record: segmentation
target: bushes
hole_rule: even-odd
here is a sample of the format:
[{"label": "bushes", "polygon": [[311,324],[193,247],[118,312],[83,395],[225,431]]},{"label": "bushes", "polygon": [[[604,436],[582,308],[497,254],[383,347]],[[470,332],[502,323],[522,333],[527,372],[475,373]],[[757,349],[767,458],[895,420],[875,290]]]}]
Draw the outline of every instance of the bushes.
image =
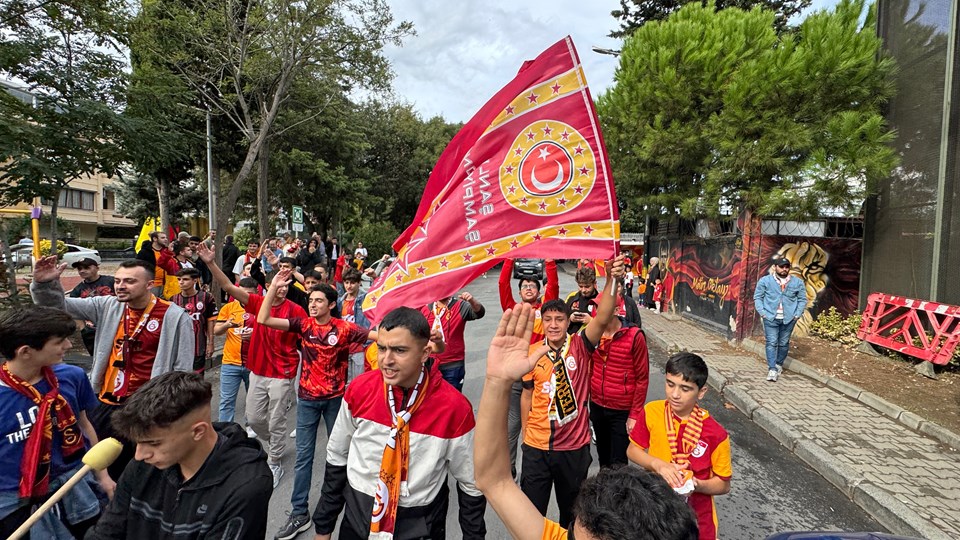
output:
[{"label": "bushes", "polygon": [[810,326],[811,333],[819,337],[839,342],[844,345],[851,347],[859,345],[860,341],[857,337],[857,332],[861,324],[862,316],[859,312],[846,317],[842,314],[832,305],[826,312],[821,312]]},{"label": "bushes", "polygon": [[[44,239],[40,241],[40,253],[41,257],[47,256],[51,254],[51,243],[49,239]],[[62,258],[67,252],[67,247],[64,241],[58,240],[57,243],[57,254],[58,258]]]}]

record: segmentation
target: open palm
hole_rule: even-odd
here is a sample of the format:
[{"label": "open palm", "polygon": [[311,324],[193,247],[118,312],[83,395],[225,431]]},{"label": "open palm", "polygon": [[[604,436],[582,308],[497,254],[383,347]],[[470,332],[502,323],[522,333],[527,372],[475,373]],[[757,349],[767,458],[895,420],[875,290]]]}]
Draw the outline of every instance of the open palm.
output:
[{"label": "open palm", "polygon": [[58,261],[57,257],[52,255],[39,259],[34,267],[33,280],[39,283],[54,281],[59,279],[62,273],[67,267],[66,263],[58,265]]},{"label": "open palm", "polygon": [[546,352],[546,347],[537,354],[530,355],[530,339],[532,334],[535,317],[534,311],[529,304],[524,303],[504,312],[494,337],[490,344],[487,357],[487,376],[510,381],[516,381],[531,370],[537,358]]}]

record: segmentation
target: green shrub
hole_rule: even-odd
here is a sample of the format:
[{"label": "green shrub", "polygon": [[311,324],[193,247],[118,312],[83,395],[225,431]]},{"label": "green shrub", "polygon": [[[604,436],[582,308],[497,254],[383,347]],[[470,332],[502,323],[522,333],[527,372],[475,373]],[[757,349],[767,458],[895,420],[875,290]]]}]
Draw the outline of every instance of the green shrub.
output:
[{"label": "green shrub", "polygon": [[[44,239],[40,241],[40,254],[42,258],[51,254],[51,243],[49,239]],[[67,248],[66,244],[61,240],[57,240],[57,256],[61,259],[67,252]]]},{"label": "green shrub", "polygon": [[860,327],[862,320],[862,316],[859,312],[846,317],[833,306],[826,311],[820,313],[810,326],[810,331],[816,336],[838,342],[846,346],[855,346],[861,342],[857,337],[857,333]]}]

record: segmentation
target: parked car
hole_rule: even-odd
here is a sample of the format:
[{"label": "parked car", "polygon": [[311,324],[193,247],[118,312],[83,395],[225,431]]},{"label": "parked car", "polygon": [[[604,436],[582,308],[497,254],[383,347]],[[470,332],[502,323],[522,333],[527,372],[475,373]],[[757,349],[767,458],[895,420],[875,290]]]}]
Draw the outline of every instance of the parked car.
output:
[{"label": "parked car", "polygon": [[513,275],[513,279],[530,278],[542,281],[544,276],[544,259],[535,259],[522,258],[514,260]]},{"label": "parked car", "polygon": [[[88,258],[95,260],[98,264],[102,261],[98,250],[83,247],[71,244],[66,244],[67,252],[60,258],[61,262],[71,265],[76,262]],[[28,244],[21,243],[10,246],[11,253],[13,258],[14,264],[18,268],[30,266],[33,246],[32,243]]]}]

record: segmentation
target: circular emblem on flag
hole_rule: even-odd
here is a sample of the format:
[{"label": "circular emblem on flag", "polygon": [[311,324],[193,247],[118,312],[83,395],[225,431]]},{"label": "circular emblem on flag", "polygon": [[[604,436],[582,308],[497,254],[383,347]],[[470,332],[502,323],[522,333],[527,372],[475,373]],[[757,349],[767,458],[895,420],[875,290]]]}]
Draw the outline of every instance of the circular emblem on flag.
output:
[{"label": "circular emblem on flag", "polygon": [[147,323],[146,328],[146,330],[150,332],[156,332],[160,325],[158,320],[156,319],[152,319]]},{"label": "circular emblem on flag", "polygon": [[575,358],[572,356],[568,356],[565,361],[566,366],[569,371],[575,371],[577,368],[577,364]]},{"label": "circular emblem on flag", "polygon": [[327,338],[327,342],[329,346],[334,346],[338,343],[338,339],[336,334],[330,334]]},{"label": "circular emblem on flag", "polygon": [[587,140],[574,128],[562,122],[542,119],[522,129],[512,144],[500,169],[500,187],[505,200],[514,208],[533,215],[558,215],[574,209],[585,200],[596,180],[596,162],[594,154]]}]

